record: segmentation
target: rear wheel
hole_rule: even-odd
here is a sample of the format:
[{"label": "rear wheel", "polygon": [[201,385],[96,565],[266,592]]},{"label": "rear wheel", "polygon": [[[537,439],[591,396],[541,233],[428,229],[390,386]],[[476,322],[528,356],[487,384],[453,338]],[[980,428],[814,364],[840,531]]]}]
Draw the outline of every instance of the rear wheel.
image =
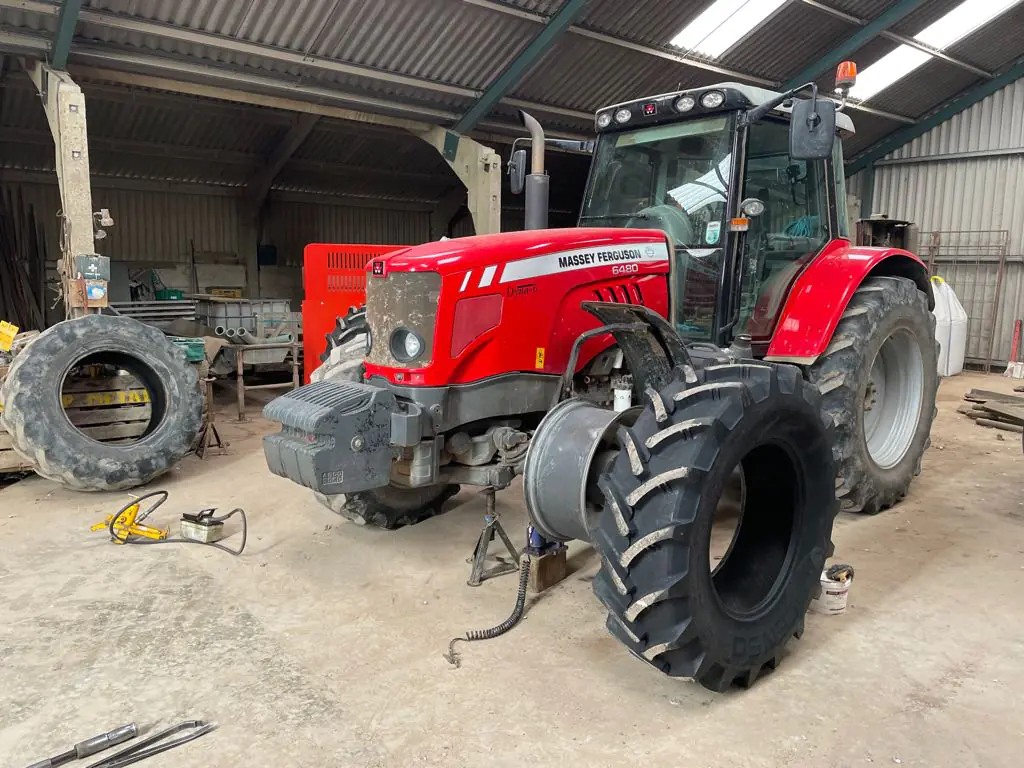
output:
[{"label": "rear wheel", "polygon": [[[357,524],[392,529],[417,523],[441,513],[443,503],[460,490],[460,486],[451,483],[421,488],[404,488],[389,486],[351,494],[330,495],[315,493],[315,497],[323,506]],[[363,362],[367,353],[368,329],[365,323],[365,311],[356,312],[351,310],[345,318],[340,318],[333,337],[329,336],[329,348],[325,362],[311,374],[311,381],[362,382],[364,370]]]},{"label": "rear wheel", "polygon": [[[593,539],[603,561],[593,589],[609,612],[607,627],[633,654],[671,676],[691,677],[712,690],[724,690],[734,682],[752,684],[765,666],[773,668],[789,638],[802,633],[806,608],[817,592],[836,510],[830,430],[823,424],[818,395],[795,367],[752,364],[715,366],[700,373],[696,385],[673,381],[620,437],[625,448],[599,483],[606,501]],[[726,516],[729,544],[722,543],[714,524],[720,506],[742,507]],[[711,555],[712,546],[722,553],[719,560]],[[741,493],[728,491],[740,481]]]},{"label": "rear wheel", "polygon": [[938,384],[934,317],[928,308],[926,295],[909,278],[877,277],[866,280],[857,290],[845,311],[826,352],[806,372],[822,394],[824,411],[836,424],[837,493],[844,511],[878,513],[903,499],[914,477],[920,473],[922,457],[928,446]]}]

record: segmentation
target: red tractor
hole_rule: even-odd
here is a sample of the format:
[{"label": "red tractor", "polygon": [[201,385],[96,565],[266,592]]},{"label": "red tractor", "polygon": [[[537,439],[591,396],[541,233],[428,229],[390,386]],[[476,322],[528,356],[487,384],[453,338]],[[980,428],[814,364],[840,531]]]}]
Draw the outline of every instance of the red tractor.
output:
[{"label": "red tractor", "polygon": [[[512,154],[513,188],[526,186],[528,231],[440,241],[396,251],[367,264],[367,309],[340,317],[330,356],[309,384],[270,403],[264,413],[284,427],[263,441],[270,470],[312,489],[327,506],[355,521],[390,528],[434,515],[462,483],[501,490],[521,473],[534,531],[549,541],[587,540],[602,554],[594,591],[609,610],[608,627],[633,653],[671,675],[691,677],[714,689],[753,680],[803,626],[803,615],[817,588],[837,508],[875,513],[901,500],[920,467],[933,417],[937,382],[932,300],[926,266],[903,249],[857,247],[850,243],[840,142],[854,127],[832,100],[726,83],[617,104],[596,112],[597,144],[577,229],[547,230],[544,137],[536,120],[523,116],[532,137],[532,173],[524,179],[525,151]],[[713,518],[728,487],[738,485],[742,517],[726,553],[716,564],[708,554]]]}]

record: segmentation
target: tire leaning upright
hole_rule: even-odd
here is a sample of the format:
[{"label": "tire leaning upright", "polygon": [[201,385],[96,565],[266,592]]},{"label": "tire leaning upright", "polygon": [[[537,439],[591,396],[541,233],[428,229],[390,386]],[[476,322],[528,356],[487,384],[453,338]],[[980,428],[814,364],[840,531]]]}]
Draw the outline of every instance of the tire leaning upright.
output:
[{"label": "tire leaning upright", "polygon": [[[41,334],[13,360],[0,396],[4,407],[1,419],[10,436],[14,449],[33,464],[36,473],[79,491],[123,490],[139,486],[171,469],[191,448],[201,427],[204,399],[197,376],[182,350],[170,343],[161,331],[129,318],[93,314],[56,324]],[[73,425],[64,411],[61,388],[73,367],[86,364],[103,364],[130,371],[145,387],[149,394],[152,417],[144,435],[130,443],[97,442]]]},{"label": "tire leaning upright", "polygon": [[[712,690],[723,691],[736,681],[751,685],[765,666],[773,669],[789,637],[801,635],[809,602],[817,592],[838,504],[835,498],[831,429],[824,424],[816,391],[793,366],[760,363],[715,366],[698,373],[698,383],[688,386],[678,379],[660,392],[632,426],[619,432],[624,448],[599,483],[606,500],[593,538],[602,562],[593,590],[608,610],[607,627],[634,655],[671,676],[691,677]],[[728,549],[714,568],[710,552],[712,528],[721,497],[737,465],[742,468],[746,490],[740,519]]]}]

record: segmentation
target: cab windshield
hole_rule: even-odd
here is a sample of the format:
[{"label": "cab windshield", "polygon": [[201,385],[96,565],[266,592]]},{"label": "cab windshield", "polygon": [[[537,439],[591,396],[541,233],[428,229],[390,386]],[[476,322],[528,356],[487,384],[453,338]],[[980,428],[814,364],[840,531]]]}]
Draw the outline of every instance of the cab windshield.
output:
[{"label": "cab windshield", "polygon": [[713,331],[720,266],[724,255],[725,223],[732,159],[733,115],[720,115],[600,136],[595,154],[590,184],[581,210],[580,225],[660,229],[674,242],[675,254],[672,275],[676,328],[682,336],[696,340],[709,340]]},{"label": "cab windshield", "polygon": [[595,154],[593,175],[581,210],[580,225],[663,229],[678,248],[713,248],[720,245],[725,214],[731,161],[731,129],[729,116],[716,116],[601,136]]}]

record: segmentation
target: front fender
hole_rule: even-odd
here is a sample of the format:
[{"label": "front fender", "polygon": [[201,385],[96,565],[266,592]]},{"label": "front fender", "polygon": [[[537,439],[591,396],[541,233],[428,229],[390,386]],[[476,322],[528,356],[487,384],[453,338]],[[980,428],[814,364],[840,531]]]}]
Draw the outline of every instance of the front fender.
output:
[{"label": "front fender", "polygon": [[793,285],[771,339],[765,360],[810,365],[825,351],[848,303],[859,286],[868,276],[895,276],[913,279],[920,289],[928,295],[930,308],[935,307],[927,267],[916,255],[902,249],[854,246],[843,241],[841,245],[828,249],[804,270]]}]

